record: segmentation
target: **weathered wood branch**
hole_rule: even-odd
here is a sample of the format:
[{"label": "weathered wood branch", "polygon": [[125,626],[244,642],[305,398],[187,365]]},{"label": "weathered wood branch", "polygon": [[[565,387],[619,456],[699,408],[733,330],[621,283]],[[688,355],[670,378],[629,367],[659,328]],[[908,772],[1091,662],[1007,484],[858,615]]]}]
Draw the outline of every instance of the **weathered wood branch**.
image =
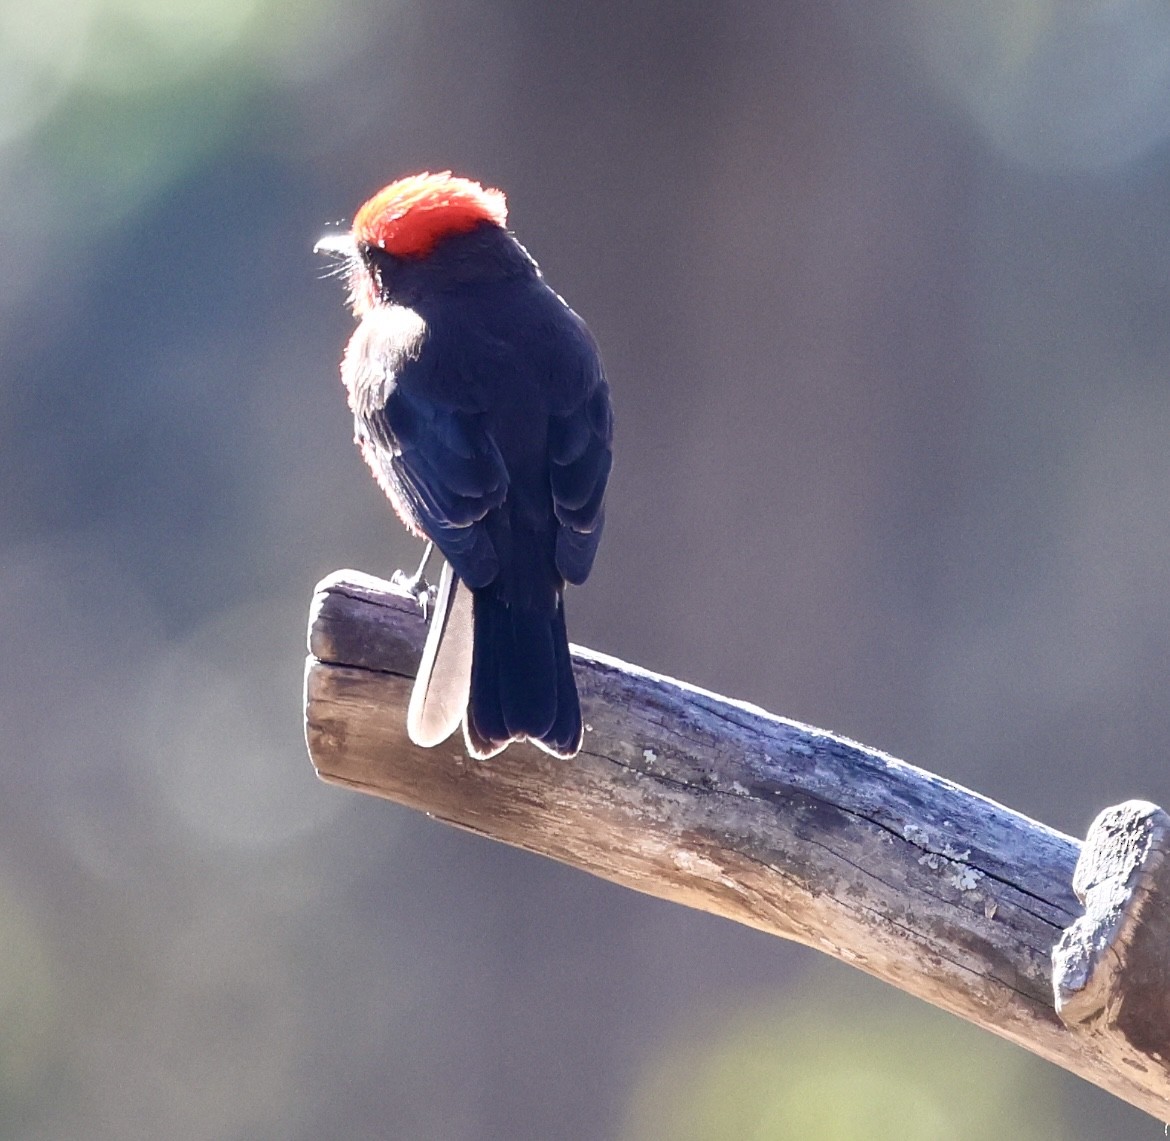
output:
[{"label": "weathered wood branch", "polygon": [[458,737],[433,750],[418,750],[404,734],[405,710],[425,631],[415,600],[384,582],[347,570],[320,583],[312,607],[306,675],[306,734],[312,760],[322,779],[404,803],[460,827],[557,859],[615,882],[816,947],[1038,1053],[1164,1120],[1170,1120],[1170,819],[1155,806],[1134,802],[1103,812],[1085,845],[959,786],[864,746],[590,652],[574,650],[586,724],[585,747],[573,762],[558,761],[525,744],[484,763],[469,760]]}]

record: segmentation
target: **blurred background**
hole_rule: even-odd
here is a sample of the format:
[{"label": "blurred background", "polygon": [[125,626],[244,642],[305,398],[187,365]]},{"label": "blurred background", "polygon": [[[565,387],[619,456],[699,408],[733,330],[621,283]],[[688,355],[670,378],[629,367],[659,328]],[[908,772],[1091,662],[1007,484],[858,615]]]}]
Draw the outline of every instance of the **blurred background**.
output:
[{"label": "blurred background", "polygon": [[405,810],[316,783],[300,735],[304,627],[314,582],[339,566],[386,574],[418,558],[353,449],[337,364],[353,322],[310,247],[393,176],[448,167],[507,189],[514,228],[599,338],[611,376],[619,429],[607,535],[593,579],[568,600],[574,640],[889,750],[1081,837],[1101,807],[1137,795],[1170,804],[1164,741],[1170,738],[1170,10],[1159,0],[1054,5],[1050,0],[752,0],[726,5],[674,0],[547,4],[536,0],[0,0],[0,750],[0,1136],[25,1141],[428,1139],[443,1141],[690,1141],[793,1138],[1149,1138],[1158,1124],[1057,1069],[816,954],[448,829]]}]

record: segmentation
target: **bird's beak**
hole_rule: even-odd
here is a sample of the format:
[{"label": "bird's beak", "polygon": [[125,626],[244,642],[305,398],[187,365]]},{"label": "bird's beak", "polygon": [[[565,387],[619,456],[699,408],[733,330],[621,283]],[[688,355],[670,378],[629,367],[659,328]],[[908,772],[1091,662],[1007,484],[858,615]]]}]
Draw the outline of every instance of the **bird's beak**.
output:
[{"label": "bird's beak", "polygon": [[332,257],[349,258],[356,256],[357,248],[351,233],[328,233],[318,240],[313,249],[314,253]]}]

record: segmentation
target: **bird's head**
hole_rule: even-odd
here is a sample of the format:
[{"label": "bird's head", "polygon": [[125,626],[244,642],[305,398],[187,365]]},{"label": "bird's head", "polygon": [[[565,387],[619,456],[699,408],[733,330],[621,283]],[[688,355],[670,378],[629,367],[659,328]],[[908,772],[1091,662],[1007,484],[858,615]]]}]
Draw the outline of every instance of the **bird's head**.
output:
[{"label": "bird's head", "polygon": [[449,238],[488,228],[505,233],[507,206],[504,192],[446,172],[434,174],[427,172],[403,178],[384,187],[364,203],[355,214],[351,232],[326,235],[315,244],[314,251],[337,259],[341,271],[348,273],[352,305],[356,316],[361,315],[392,291],[392,279],[415,278],[419,267]]}]

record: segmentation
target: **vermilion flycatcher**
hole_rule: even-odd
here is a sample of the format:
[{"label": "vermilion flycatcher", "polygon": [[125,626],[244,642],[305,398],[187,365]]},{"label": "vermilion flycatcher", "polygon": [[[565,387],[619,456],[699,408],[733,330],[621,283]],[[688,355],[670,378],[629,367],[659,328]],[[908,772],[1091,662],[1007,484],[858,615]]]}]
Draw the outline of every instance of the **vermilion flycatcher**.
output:
[{"label": "vermilion flycatcher", "polygon": [[556,756],[572,757],[582,745],[582,721],[566,636],[564,584],[581,584],[590,573],[603,528],[603,501],[611,465],[612,417],[609,392],[596,344],[584,323],[545,282],[536,263],[506,228],[506,199],[501,192],[446,173],[407,177],[384,188],[358,209],[350,234],[326,237],[316,248],[346,258],[352,307],[359,321],[341,366],[361,453],[407,528],[435,543],[444,559],[431,625],[408,711],[408,734],[418,746],[436,746],[462,722],[468,751],[477,758],[491,757],[514,740],[528,739]]}]

